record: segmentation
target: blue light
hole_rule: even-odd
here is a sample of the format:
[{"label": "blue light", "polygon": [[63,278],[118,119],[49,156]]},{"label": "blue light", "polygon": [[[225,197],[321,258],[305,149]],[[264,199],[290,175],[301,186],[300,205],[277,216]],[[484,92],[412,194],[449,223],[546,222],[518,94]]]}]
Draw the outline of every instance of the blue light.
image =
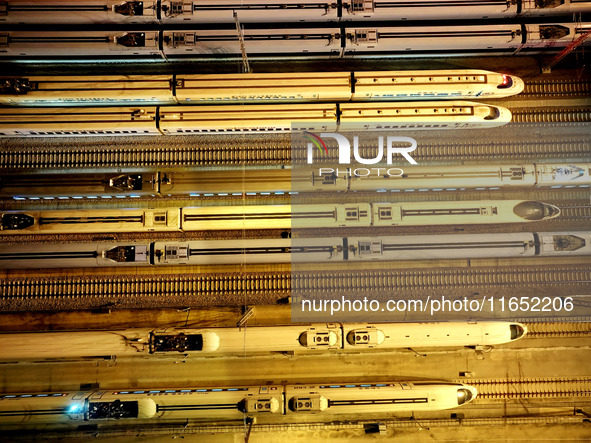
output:
[{"label": "blue light", "polygon": [[67,408],[67,412],[71,414],[72,413],[76,413],[81,409],[79,403],[75,403],[75,404],[70,405],[68,409]]}]

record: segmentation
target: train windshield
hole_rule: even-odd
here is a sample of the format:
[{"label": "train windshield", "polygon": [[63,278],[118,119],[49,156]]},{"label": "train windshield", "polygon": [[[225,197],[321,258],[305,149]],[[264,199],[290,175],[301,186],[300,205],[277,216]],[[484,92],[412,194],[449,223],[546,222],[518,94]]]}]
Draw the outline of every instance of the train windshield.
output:
[{"label": "train windshield", "polygon": [[559,208],[555,207],[555,206],[539,202],[531,201],[528,201],[517,204],[514,208],[514,213],[520,217],[529,220],[534,221],[547,219],[556,217],[560,212]]}]

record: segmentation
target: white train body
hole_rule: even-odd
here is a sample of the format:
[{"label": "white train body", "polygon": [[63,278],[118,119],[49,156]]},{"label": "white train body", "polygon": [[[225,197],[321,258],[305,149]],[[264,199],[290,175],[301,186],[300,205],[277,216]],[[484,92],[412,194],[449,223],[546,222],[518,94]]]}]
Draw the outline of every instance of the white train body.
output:
[{"label": "white train body", "polygon": [[202,356],[211,357],[233,355],[276,353],[309,353],[316,354],[335,351],[364,351],[370,349],[385,351],[396,349],[421,348],[492,346],[509,343],[523,337],[527,332],[526,326],[513,322],[493,321],[489,322],[372,323],[328,323],[303,325],[251,326],[244,328],[170,328],[149,329],[144,328],[98,331],[77,331],[16,333],[0,334],[0,360],[15,360],[75,358],[113,356],[118,357],[153,356]]},{"label": "white train body", "polygon": [[220,240],[139,242],[122,244],[110,243],[72,243],[7,246],[0,247],[0,268],[6,269],[84,267],[106,267],[186,265],[207,265],[253,263],[293,263],[361,261],[416,260],[434,260],[552,256],[574,256],[591,255],[591,232],[587,231],[560,232],[480,234],[420,235],[391,237],[354,237]]},{"label": "white train body", "polygon": [[326,228],[343,227],[400,226],[534,222],[559,217],[560,209],[554,205],[532,201],[511,200],[497,201],[481,201],[378,203],[363,203],[320,205],[233,206],[186,208],[36,211],[7,211],[0,213],[2,234],[38,234],[118,232],[156,232],[218,230]]},{"label": "white train body", "polygon": [[268,0],[264,2],[253,0],[234,1],[230,0],[157,1],[86,0],[82,1],[62,0],[15,0],[2,5],[0,23],[15,24],[153,24],[198,23],[202,24],[221,23],[234,23],[234,11],[241,23],[314,22],[336,22],[374,20],[383,21],[441,19],[453,20],[464,19],[483,19],[525,17],[542,17],[591,12],[590,2],[569,0],[546,2],[539,2],[519,0],[508,2],[473,2],[465,4],[435,0],[403,0],[395,2],[380,0],[357,2],[346,0],[341,3],[306,0]]},{"label": "white train body", "polygon": [[472,401],[478,395],[475,388],[459,383],[435,381],[415,381],[411,382],[288,385],[271,385],[265,386],[170,389],[130,390],[111,390],[31,394],[0,394],[0,423],[7,425],[16,425],[45,423],[58,426],[68,425],[74,428],[82,422],[97,423],[123,418],[129,425],[137,420],[182,419],[243,419],[246,415],[251,417],[269,415],[305,416],[316,413],[327,417],[348,414],[413,412],[427,412],[454,408]]},{"label": "white train body", "polygon": [[361,2],[355,2],[348,0],[343,1],[343,15],[342,20],[390,20],[394,21],[403,20],[424,20],[429,18],[453,20],[470,18],[479,19],[485,19],[534,16],[541,17],[591,11],[591,6],[590,2],[579,2],[570,0],[546,2],[525,1],[521,0],[506,2],[470,2],[463,4],[434,0],[401,0],[393,2],[386,0],[376,0]]},{"label": "white train body", "polygon": [[88,105],[171,104],[214,104],[230,102],[250,103],[283,102],[347,101],[430,100],[476,98],[498,98],[518,94],[524,89],[524,83],[519,77],[480,70],[426,70],[418,71],[319,72],[284,74],[153,75],[149,76],[52,76],[6,77],[0,79],[5,84],[0,89],[0,104],[25,106]]},{"label": "white train body", "polygon": [[[424,104],[412,102],[369,104],[362,103],[352,104],[299,104],[204,106],[124,108],[69,108],[65,110],[58,108],[8,108],[0,109],[0,137],[105,136],[214,134],[288,132],[308,129],[311,122],[315,122],[315,129],[322,132],[333,132],[339,130],[339,123],[345,124],[347,130],[419,129],[446,129],[487,128],[505,125],[511,121],[511,112],[506,108],[472,102],[449,101]],[[385,109],[388,115],[380,115],[381,109]],[[343,114],[338,117],[339,105]]]},{"label": "white train body", "polygon": [[[495,55],[531,54],[560,50],[589,29],[589,23],[558,22],[549,24],[490,24],[455,26],[378,27],[369,22],[367,27],[269,28],[244,27],[243,32],[244,47],[250,59],[304,58],[336,59],[359,56],[414,57],[418,56]],[[8,31],[0,33],[1,59],[33,60],[76,61],[90,57],[111,61],[217,60],[222,61],[242,59],[239,36],[234,28],[222,29],[143,31],[132,27],[127,31]]]},{"label": "white train body", "polygon": [[[293,188],[300,192],[329,191],[345,192],[352,191],[392,191],[447,190],[458,191],[467,189],[482,190],[533,188],[591,187],[591,163],[531,163],[526,164],[455,165],[443,166],[405,166],[390,176],[374,174],[362,178],[343,173],[347,169],[337,166],[324,167],[321,175],[319,168],[305,169],[299,166],[293,169],[259,169],[246,174],[239,170],[180,172],[135,172],[59,174],[24,174],[14,175],[4,174],[0,179],[0,197],[20,200],[44,198],[57,199],[114,196],[122,199],[132,196],[198,196],[209,193],[250,193],[254,192],[287,193]],[[341,172],[337,177],[336,168]]]}]

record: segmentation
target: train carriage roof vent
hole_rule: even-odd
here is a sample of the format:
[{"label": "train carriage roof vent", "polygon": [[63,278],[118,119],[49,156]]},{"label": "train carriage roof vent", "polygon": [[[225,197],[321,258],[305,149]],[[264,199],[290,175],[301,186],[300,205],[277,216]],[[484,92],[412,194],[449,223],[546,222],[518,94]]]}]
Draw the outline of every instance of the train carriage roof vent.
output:
[{"label": "train carriage roof vent", "polygon": [[359,29],[355,31],[353,39],[353,43],[358,44],[373,44],[377,43],[378,39],[378,33],[376,29]]},{"label": "train carriage roof vent", "polygon": [[349,8],[348,9],[352,12],[374,12],[375,6],[374,1],[372,0],[353,0],[350,4]]}]

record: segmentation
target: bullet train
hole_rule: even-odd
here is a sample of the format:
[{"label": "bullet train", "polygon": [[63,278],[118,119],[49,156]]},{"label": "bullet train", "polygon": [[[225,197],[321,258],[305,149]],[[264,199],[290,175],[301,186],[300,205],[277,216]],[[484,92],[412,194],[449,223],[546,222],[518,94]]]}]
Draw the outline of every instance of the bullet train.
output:
[{"label": "bullet train", "polygon": [[44,234],[118,232],[153,232],[261,229],[292,229],[350,227],[366,227],[501,223],[535,222],[559,217],[560,209],[551,204],[534,201],[510,200],[490,201],[455,201],[387,203],[318,204],[302,205],[233,206],[185,208],[88,210],[6,211],[1,213],[1,234]]},{"label": "bullet train", "polygon": [[507,124],[511,119],[511,112],[503,107],[470,102],[450,101],[419,104],[414,102],[381,103],[299,104],[200,106],[124,108],[105,107],[101,108],[0,108],[0,137],[99,136],[221,134],[236,134],[305,131],[313,124],[313,130],[335,132],[344,124],[348,130],[417,130],[490,128]]},{"label": "bullet train", "polygon": [[591,232],[587,231],[567,232],[430,235],[416,235],[400,237],[340,237],[316,238],[266,239],[176,241],[167,241],[112,243],[75,243],[20,245],[3,245],[0,249],[0,268],[5,269],[127,266],[198,265],[257,263],[286,263],[359,261],[467,259],[483,258],[591,255]]},{"label": "bullet train", "polygon": [[304,385],[273,385],[242,387],[212,387],[177,389],[147,389],[111,390],[21,394],[0,394],[0,425],[30,425],[42,424],[75,427],[85,422],[100,424],[104,422],[122,419],[128,425],[140,420],[153,420],[226,419],[243,420],[246,416],[263,418],[267,415],[297,417],[315,415],[328,418],[349,414],[356,416],[360,414],[410,412],[427,412],[454,408],[472,401],[478,395],[475,388],[461,383],[434,381],[310,384]]},{"label": "bullet train", "polygon": [[493,321],[486,322],[371,323],[333,323],[293,325],[255,326],[244,328],[176,328],[140,329],[14,333],[0,333],[0,360],[77,358],[105,356],[123,357],[146,356],[200,356],[213,357],[217,356],[274,353],[321,353],[327,351],[348,351],[385,350],[415,348],[460,347],[491,346],[508,343],[522,338],[527,332],[526,326],[519,323]]},{"label": "bullet train", "polygon": [[218,0],[172,1],[71,0],[11,0],[0,5],[0,23],[13,24],[128,24],[235,23],[235,12],[240,23],[313,22],[328,22],[374,20],[424,20],[484,18],[541,17],[590,12],[591,2],[572,0],[532,1],[519,0],[466,2],[431,0],[403,0],[394,2],[382,0],[359,2],[348,0],[337,2],[302,0],[261,1],[247,0],[238,1]]},{"label": "bullet train", "polygon": [[[536,54],[560,50],[591,28],[589,23],[560,22],[548,24],[485,24],[456,26],[444,24],[408,27],[384,27],[369,23],[362,27],[284,28],[265,28],[245,27],[242,32],[245,52],[250,60],[261,60],[289,58],[310,59],[333,59],[375,56],[384,57],[427,57],[431,56]],[[61,62],[118,61],[127,62],[142,61],[217,60],[221,61],[242,60],[242,48],[236,26],[225,29],[209,29],[149,31],[131,28],[126,31],[30,31],[0,31],[0,60]]]},{"label": "bullet train", "polygon": [[182,104],[209,104],[241,102],[289,102],[427,100],[506,97],[520,93],[525,85],[519,77],[480,70],[432,70],[428,71],[325,72],[266,74],[168,75],[138,76],[55,76],[7,77],[0,78],[0,104],[7,105],[33,106],[78,105]]},{"label": "bullet train", "polygon": [[340,166],[320,170],[299,166],[289,169],[208,170],[176,172],[158,171],[146,172],[136,171],[96,173],[44,173],[11,175],[7,173],[0,176],[0,198],[12,198],[16,200],[25,200],[85,198],[94,199],[114,197],[123,198],[146,196],[191,196],[265,193],[286,194],[292,191],[297,192],[331,191],[340,192],[375,191],[412,191],[435,190],[442,191],[514,189],[529,188],[570,188],[591,186],[591,163],[516,163],[509,164],[429,166],[417,165],[394,168],[396,172],[389,175],[384,173],[361,177],[348,173],[351,169]]}]

